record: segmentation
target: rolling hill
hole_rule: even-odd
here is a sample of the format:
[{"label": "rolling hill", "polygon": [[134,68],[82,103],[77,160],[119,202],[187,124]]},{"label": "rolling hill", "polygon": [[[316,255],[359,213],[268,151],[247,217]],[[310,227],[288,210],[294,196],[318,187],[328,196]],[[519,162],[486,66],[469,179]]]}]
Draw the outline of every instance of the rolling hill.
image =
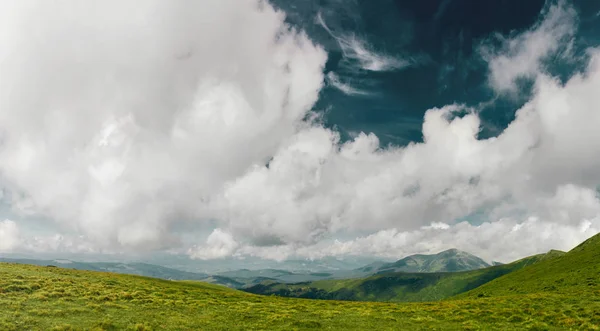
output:
[{"label": "rolling hill", "polygon": [[337,280],[329,280],[288,284],[266,281],[246,289],[250,293],[291,297],[318,299],[372,301],[429,301],[445,299],[474,299],[490,297],[494,298],[527,295],[532,295],[556,297],[561,295],[583,297],[592,295],[600,303],[600,235],[595,235],[567,253],[560,251],[552,250],[547,253],[533,256],[511,263],[466,272],[432,273],[410,273],[400,272],[380,274],[364,278]]},{"label": "rolling hill", "polygon": [[145,276],[157,278],[177,280],[203,280],[210,276],[204,273],[198,273],[183,271],[152,264],[137,262],[81,262],[63,259],[57,260],[20,259],[10,258],[0,258],[0,262],[28,264],[43,266],[48,266],[48,265],[71,269],[82,270],[112,272],[126,274]]},{"label": "rolling hill", "polygon": [[139,331],[158,330],[361,330],[369,329],[384,330],[457,330],[498,329],[508,330],[595,329],[600,321],[597,314],[600,308],[597,292],[590,291],[583,295],[571,295],[566,291],[555,294],[525,294],[490,298],[480,297],[424,303],[386,303],[308,300],[255,295],[203,282],[171,281],[129,275],[17,264],[0,263],[0,330],[12,331],[29,330],[65,331],[70,330],[135,330]]},{"label": "rolling hill", "polygon": [[[343,269],[345,265],[334,259],[325,259],[321,262],[320,269],[314,271],[304,270],[298,270],[294,271],[268,268],[255,270],[243,269],[221,272],[203,280],[241,289],[254,286],[260,283],[296,283],[313,282],[323,280],[361,278],[383,273],[397,272],[401,271],[418,273],[431,272],[445,272],[466,271],[484,268],[490,266],[485,261],[471,254],[454,249],[450,249],[441,253],[430,255],[421,254],[408,256],[400,260],[391,263],[380,261],[373,262],[365,266],[352,269]],[[330,269],[324,269],[327,265]],[[315,264],[314,260],[311,264]]]},{"label": "rolling hill", "polygon": [[555,257],[546,259],[527,268],[522,269],[497,279],[460,296],[467,298],[472,297],[501,296],[542,293],[564,293],[582,295],[593,292],[600,299],[600,254],[600,235],[596,235],[582,243],[565,254],[555,253]]},{"label": "rolling hill", "polygon": [[473,289],[497,278],[536,263],[559,256],[561,253],[557,251],[552,251],[548,253],[537,255],[507,264],[463,272],[448,272],[414,273],[398,272],[379,274],[365,278],[313,281],[287,284],[268,280],[256,285],[243,289],[248,292],[257,294],[316,299],[367,301],[390,301],[394,302],[413,301],[432,301],[447,298]]},{"label": "rolling hill", "polygon": [[239,289],[255,285],[265,281],[271,281],[283,283],[291,283],[333,279],[359,278],[393,270],[411,270],[415,272],[452,271],[470,270],[482,267],[483,260],[469,254],[455,250],[451,250],[434,255],[413,255],[392,263],[388,263],[381,261],[373,262],[367,266],[359,268],[353,268],[352,266],[360,263],[361,259],[339,260],[332,257],[317,261],[292,261],[283,266],[294,266],[294,270],[263,268],[254,270],[244,269],[217,272],[213,274],[187,271],[144,262],[83,262],[66,259],[0,258],[0,262],[9,262],[38,265],[43,266],[52,265],[71,269],[97,271],[105,271],[174,280],[200,280]]},{"label": "rolling hill", "polygon": [[[555,251],[526,258],[509,264],[456,273],[400,273],[382,274],[359,279],[318,281],[321,291],[332,293],[347,288],[353,291],[356,300],[383,299],[386,295],[391,300],[434,300],[445,298],[441,301],[406,303],[360,302],[325,300],[311,300],[257,295],[197,281],[173,281],[130,275],[68,269],[52,266],[37,266],[0,262],[0,330],[16,331],[21,330],[241,330],[255,329],[290,330],[328,329],[333,330],[396,330],[401,329],[420,330],[441,329],[445,330],[510,329],[560,330],[569,329],[598,330],[600,322],[600,235],[596,235],[567,253]],[[452,293],[466,291],[453,297]]]}]

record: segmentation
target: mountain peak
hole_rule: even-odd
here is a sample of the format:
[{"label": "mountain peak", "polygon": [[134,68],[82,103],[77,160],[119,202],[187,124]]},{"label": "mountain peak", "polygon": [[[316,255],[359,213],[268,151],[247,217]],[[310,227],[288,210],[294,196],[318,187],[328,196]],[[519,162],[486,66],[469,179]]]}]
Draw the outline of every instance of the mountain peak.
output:
[{"label": "mountain peak", "polygon": [[440,252],[443,253],[448,253],[457,254],[462,252],[460,251],[459,250],[455,248],[453,248]]},{"label": "mountain peak", "polygon": [[399,272],[443,272],[464,271],[484,268],[490,266],[489,264],[480,258],[469,253],[454,248],[430,255],[420,254],[408,256],[395,262],[382,265],[376,273]]},{"label": "mountain peak", "polygon": [[589,238],[571,250],[571,252],[576,251],[582,251],[587,249],[587,247],[594,247],[600,246],[600,234],[597,234]]}]

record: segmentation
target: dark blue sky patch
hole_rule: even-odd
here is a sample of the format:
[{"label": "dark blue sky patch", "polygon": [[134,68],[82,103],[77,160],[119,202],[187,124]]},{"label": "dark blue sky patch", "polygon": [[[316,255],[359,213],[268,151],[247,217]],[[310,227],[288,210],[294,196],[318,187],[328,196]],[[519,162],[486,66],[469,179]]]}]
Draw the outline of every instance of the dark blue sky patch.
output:
[{"label": "dark blue sky patch", "polygon": [[[272,0],[274,4],[286,12],[290,23],[305,30],[314,41],[324,46],[330,56],[325,69],[354,91],[365,92],[349,95],[330,83],[323,89],[314,110],[325,113],[324,124],[340,131],[342,141],[350,139],[358,132],[373,132],[379,137],[382,146],[403,146],[409,143],[422,141],[421,129],[424,113],[429,109],[455,103],[467,105],[478,109],[482,125],[480,139],[498,136],[514,118],[516,111],[528,100],[532,90],[532,81],[524,80],[519,82],[520,92],[517,96],[496,95],[487,84],[488,68],[479,51],[481,44],[501,46],[495,38],[497,34],[512,35],[526,30],[537,22],[545,5],[545,0],[504,0],[490,1],[468,0],[433,0],[411,1],[406,0],[354,1],[316,0],[290,3],[282,0]],[[352,37],[362,41],[368,50],[408,62],[405,67],[382,71],[372,71],[359,68],[348,68],[344,59],[344,52],[337,41],[337,37]],[[577,54],[584,54],[586,48],[598,41],[599,36],[592,32],[600,22],[600,2],[581,0],[574,1],[580,17],[580,30],[573,51]],[[583,55],[568,62],[556,57],[545,60],[548,70],[565,81],[584,66],[587,59]]]}]

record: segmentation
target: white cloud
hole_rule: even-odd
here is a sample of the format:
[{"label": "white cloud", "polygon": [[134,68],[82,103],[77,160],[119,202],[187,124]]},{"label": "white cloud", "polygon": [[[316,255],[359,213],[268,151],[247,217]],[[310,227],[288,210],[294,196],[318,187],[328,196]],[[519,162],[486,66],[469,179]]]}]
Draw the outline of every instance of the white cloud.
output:
[{"label": "white cloud", "polygon": [[228,257],[235,253],[239,246],[232,235],[220,229],[215,229],[207,238],[205,246],[191,248],[188,253],[192,258],[201,259],[214,259]]},{"label": "white cloud", "polygon": [[384,230],[368,236],[349,241],[338,241],[331,245],[312,249],[306,253],[313,258],[331,255],[337,256],[370,254],[385,257],[396,258],[419,253],[436,253],[451,248],[456,248],[473,253],[489,261],[498,260],[505,262],[510,262],[527,255],[532,255],[554,249],[569,250],[586,239],[600,231],[600,217],[590,220],[583,220],[579,226],[572,226],[550,222],[545,222],[532,217],[522,222],[511,219],[504,219],[476,226],[463,222],[447,228],[441,228],[433,226],[426,226],[414,231],[400,231],[396,229]]},{"label": "white cloud", "polygon": [[[318,127],[312,127],[292,137],[274,156],[268,167],[258,166],[226,187],[221,208],[234,236],[245,240],[248,245],[287,244],[288,250],[301,251],[299,246],[311,246],[336,233],[372,233],[392,228],[408,235],[425,224],[453,221],[485,208],[492,225],[506,218],[516,222],[526,222],[532,218],[539,219],[544,226],[534,227],[528,235],[545,243],[531,247],[546,249],[557,239],[545,235],[546,231],[576,231],[582,223],[600,216],[600,202],[595,192],[600,176],[597,171],[600,165],[600,135],[597,129],[600,118],[596,107],[600,102],[597,91],[600,87],[600,52],[590,50],[591,58],[585,75],[576,75],[564,85],[539,71],[535,77],[535,89],[531,101],[518,111],[515,120],[499,137],[481,140],[477,138],[481,123],[476,113],[457,104],[426,112],[423,127],[424,143],[412,144],[404,148],[380,148],[376,135],[361,134],[352,141],[340,146],[337,132]],[[505,247],[521,254],[529,253],[529,249],[522,248],[526,237],[513,237],[512,246]],[[548,15],[565,16],[555,11],[572,12],[570,7],[552,7]],[[466,237],[456,236],[453,246],[459,246]],[[467,116],[455,117],[455,113],[468,111]],[[538,28],[551,34],[554,30],[545,31],[545,24]],[[277,247],[280,256],[286,252]]]},{"label": "white cloud", "polygon": [[402,69],[410,66],[414,64],[414,60],[396,57],[375,51],[372,46],[365,40],[354,33],[345,32],[339,35],[333,31],[326,23],[321,13],[317,13],[316,22],[326,30],[337,42],[340,49],[343,54],[342,64],[349,70],[362,70],[379,72],[382,71],[390,71]]},{"label": "white cloud", "polygon": [[327,83],[332,86],[343,92],[344,94],[352,96],[363,95],[370,95],[370,92],[364,91],[354,87],[349,83],[343,82],[343,79],[333,72],[330,72],[326,75]]},{"label": "white cloud", "polygon": [[412,63],[408,60],[403,59],[375,52],[369,44],[364,40],[355,35],[349,35],[337,38],[340,47],[344,55],[344,59],[348,62],[348,66],[358,65],[361,69],[369,71],[390,71],[404,68],[410,66]]},{"label": "white cloud", "polygon": [[432,225],[422,227],[422,229],[432,229],[445,230],[450,228],[450,225],[440,222],[435,222],[431,224]]},{"label": "white cloud", "polygon": [[92,242],[84,236],[69,236],[56,233],[55,234],[45,235],[38,235],[28,236],[23,239],[21,250],[29,252],[40,253],[63,253],[70,254],[75,253],[79,254],[86,253],[113,254],[120,253],[118,247],[112,248],[104,248],[100,249]]},{"label": "white cloud", "polygon": [[[576,21],[566,3],[550,8],[544,20],[533,29],[505,41],[505,52],[490,54],[491,80],[499,90],[510,88],[518,76],[535,80],[533,96],[499,137],[479,140],[480,121],[477,112],[457,104],[426,111],[423,126],[424,141],[401,148],[382,148],[376,135],[363,133],[343,144],[336,131],[305,120],[323,83],[324,51],[284,25],[282,16],[264,2],[229,0],[195,2],[127,1],[90,4],[63,0],[50,5],[42,1],[30,8],[18,2],[0,2],[0,127],[3,143],[0,153],[0,170],[6,198],[16,210],[51,218],[82,237],[40,237],[27,241],[28,246],[80,251],[130,248],[145,249],[180,246],[181,229],[217,226],[206,242],[189,250],[192,257],[206,259],[248,254],[277,259],[295,255],[314,256],[366,253],[393,256],[458,247],[490,259],[508,260],[551,248],[567,248],[599,230],[600,203],[595,190],[600,181],[600,130],[596,130],[600,120],[600,50],[590,50],[589,68],[563,85],[544,71],[541,59],[567,46]],[[481,225],[453,224],[457,220],[484,209],[488,220]],[[367,67],[384,68],[376,61],[355,50],[355,62]],[[330,243],[337,236],[354,236],[358,239]],[[493,79],[501,69],[509,75]]]},{"label": "white cloud", "polygon": [[383,230],[351,240],[336,240],[332,242],[320,242],[309,246],[291,244],[274,247],[264,247],[248,245],[238,247],[233,255],[247,255],[280,261],[290,258],[299,258],[318,259],[331,256],[338,257],[351,256],[377,256],[382,258],[397,259],[414,254],[434,254],[452,248],[457,248],[477,255],[488,261],[501,261],[507,263],[528,256],[556,249],[568,251],[586,239],[600,232],[600,217],[582,221],[578,224],[568,225],[552,222],[545,222],[535,217],[530,217],[524,220],[506,218],[473,226],[466,221],[451,226],[441,223],[435,223],[410,231],[402,231],[396,228]]},{"label": "white cloud", "polygon": [[167,246],[177,241],[169,232],[172,223],[181,219],[203,219],[207,214],[205,201],[227,181],[241,175],[251,165],[265,163],[278,148],[279,142],[293,134],[316,100],[323,81],[324,51],[310,42],[304,34],[293,31],[283,23],[284,16],[262,1],[212,0],[193,3],[186,1],[106,1],[94,4],[64,0],[56,2],[38,1],[26,3],[5,0],[0,5],[0,119],[3,144],[0,153],[2,183],[9,193],[12,204],[19,212],[49,217],[103,245],[145,248]]},{"label": "white cloud", "polygon": [[21,241],[19,228],[15,222],[10,220],[0,221],[0,253],[10,252],[19,247]]},{"label": "white cloud", "polygon": [[535,78],[539,73],[545,71],[541,62],[550,56],[557,54],[566,58],[571,56],[572,41],[576,31],[577,12],[566,0],[561,0],[556,4],[547,6],[543,13],[543,19],[531,29],[512,38],[507,39],[498,35],[503,46],[498,50],[489,46],[484,46],[480,50],[489,63],[489,82],[492,87],[499,92],[518,92],[517,80],[521,78]]}]

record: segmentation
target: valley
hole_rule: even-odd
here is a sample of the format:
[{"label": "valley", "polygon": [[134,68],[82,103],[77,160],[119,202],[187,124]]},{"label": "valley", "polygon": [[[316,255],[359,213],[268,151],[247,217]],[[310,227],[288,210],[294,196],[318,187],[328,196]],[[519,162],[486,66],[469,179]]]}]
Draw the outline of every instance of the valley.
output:
[{"label": "valley", "polygon": [[[442,329],[446,330],[485,329],[532,329],[541,330],[580,329],[597,330],[600,323],[600,235],[596,235],[567,253],[553,251],[504,265],[463,272],[433,273],[396,273],[377,275],[361,279],[317,281],[314,285],[332,293],[342,288],[366,290],[343,300],[428,301],[410,303],[315,300],[258,295],[199,281],[172,281],[140,276],[0,262],[0,330],[187,330],[245,330],[249,329],[294,330],[322,329],[339,330],[362,330],[366,329],[391,330],[404,329],[419,330]],[[385,296],[369,297],[386,292],[403,293],[404,297]]]}]

